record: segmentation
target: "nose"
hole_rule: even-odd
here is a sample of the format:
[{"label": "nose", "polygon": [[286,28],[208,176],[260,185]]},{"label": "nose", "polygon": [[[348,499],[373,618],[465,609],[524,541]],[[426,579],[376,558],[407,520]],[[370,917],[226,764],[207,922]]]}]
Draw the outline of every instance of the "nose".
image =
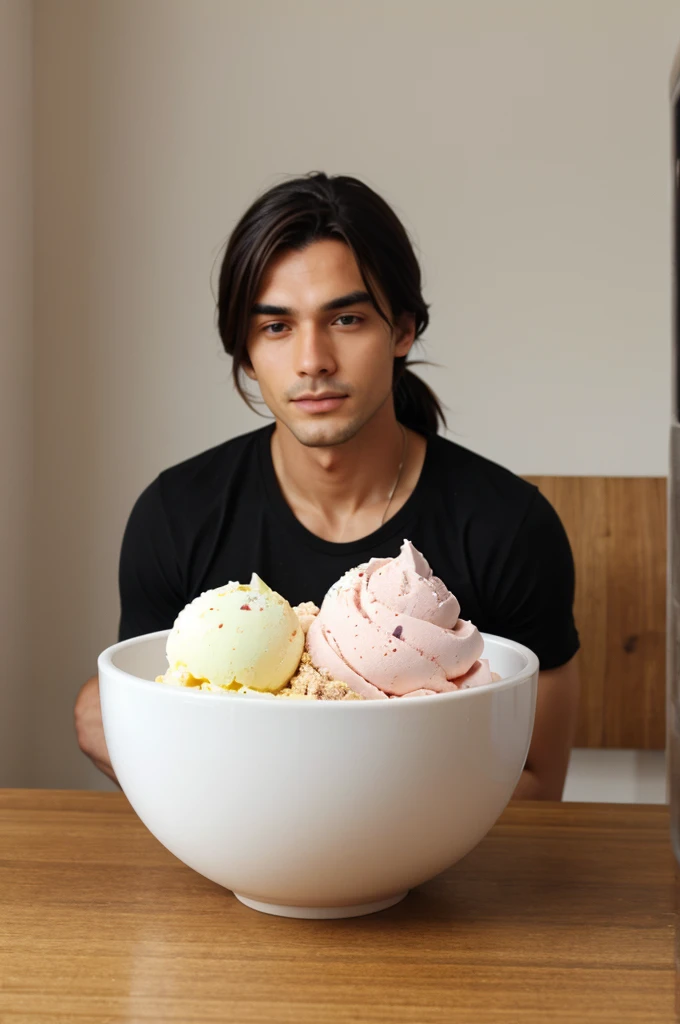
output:
[{"label": "nose", "polygon": [[337,371],[337,363],[332,342],[324,328],[313,322],[307,322],[300,325],[296,333],[295,352],[296,371],[299,376],[304,377],[331,376]]}]

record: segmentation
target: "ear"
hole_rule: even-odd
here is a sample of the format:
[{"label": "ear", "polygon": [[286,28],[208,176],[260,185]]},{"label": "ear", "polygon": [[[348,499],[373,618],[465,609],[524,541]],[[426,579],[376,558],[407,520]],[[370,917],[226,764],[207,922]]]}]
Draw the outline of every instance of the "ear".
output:
[{"label": "ear", "polygon": [[253,367],[248,349],[246,349],[243,354],[240,369],[252,380],[256,381],[257,379],[256,373]]},{"label": "ear", "polygon": [[415,314],[405,313],[395,323],[394,330],[395,346],[394,355],[398,357],[405,356],[408,354],[415,340]]}]

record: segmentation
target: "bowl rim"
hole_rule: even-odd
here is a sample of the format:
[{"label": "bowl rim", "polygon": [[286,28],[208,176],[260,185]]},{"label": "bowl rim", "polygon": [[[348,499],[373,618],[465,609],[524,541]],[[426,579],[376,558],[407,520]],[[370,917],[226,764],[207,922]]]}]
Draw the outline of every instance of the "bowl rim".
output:
[{"label": "bowl rim", "polygon": [[[504,646],[524,656],[526,660],[525,666],[513,675],[491,683],[444,693],[399,699],[354,701],[288,700],[258,699],[258,695],[249,695],[251,699],[243,699],[226,702],[227,707],[244,704],[257,707],[320,708],[351,709],[373,707],[389,707],[427,704],[431,706],[433,701],[474,699],[474,694],[496,692],[511,688],[533,677],[539,670],[539,659],[531,649],[517,642],[490,633],[481,633],[482,638]],[[163,699],[197,700],[201,702],[226,704],[224,699],[238,694],[217,693],[179,686],[163,685],[125,671],[114,664],[113,659],[121,651],[141,643],[168,636],[171,629],[166,629],[133,637],[109,646],[98,657],[98,675],[104,670],[108,674],[130,685],[152,692],[166,695]]]}]

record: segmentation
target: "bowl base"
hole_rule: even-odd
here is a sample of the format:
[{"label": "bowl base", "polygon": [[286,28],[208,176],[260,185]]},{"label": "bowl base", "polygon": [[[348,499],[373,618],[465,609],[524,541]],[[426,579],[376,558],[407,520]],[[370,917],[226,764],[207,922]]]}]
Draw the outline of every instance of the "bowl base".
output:
[{"label": "bowl base", "polygon": [[337,919],[361,916],[379,912],[392,906],[404,899],[407,894],[408,890],[383,900],[375,902],[348,906],[318,907],[290,906],[258,901],[234,892],[237,899],[249,908],[272,915],[302,919]]}]

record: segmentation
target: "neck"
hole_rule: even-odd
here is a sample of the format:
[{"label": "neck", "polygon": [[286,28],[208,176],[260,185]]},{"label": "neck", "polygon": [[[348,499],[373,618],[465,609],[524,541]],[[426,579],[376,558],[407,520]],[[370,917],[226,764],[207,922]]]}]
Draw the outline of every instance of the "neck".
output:
[{"label": "neck", "polygon": [[[388,403],[354,438],[341,445],[323,448],[314,448],[303,446],[283,423],[277,422],[272,441],[272,459],[279,484],[288,503],[299,520],[313,532],[329,540],[347,540],[350,532],[357,537],[366,535],[378,528],[397,478],[400,464],[404,455],[404,430],[396,420],[393,405]],[[425,440],[418,435],[407,431],[407,456],[401,471],[399,484],[389,508],[392,515],[409,495],[414,485],[412,470],[414,463],[413,453],[419,474],[425,449]]]}]

